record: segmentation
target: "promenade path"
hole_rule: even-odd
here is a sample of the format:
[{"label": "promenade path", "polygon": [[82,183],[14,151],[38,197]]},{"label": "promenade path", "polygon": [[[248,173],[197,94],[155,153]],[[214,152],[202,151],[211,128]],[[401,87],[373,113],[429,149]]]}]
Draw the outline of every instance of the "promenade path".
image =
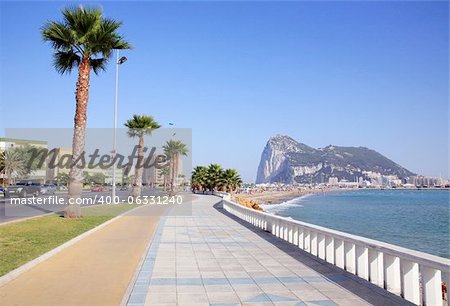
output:
[{"label": "promenade path", "polygon": [[408,305],[405,301],[348,273],[311,256],[297,248],[230,215],[221,208],[220,198],[212,196],[197,196],[193,202],[191,215],[182,215],[172,212],[168,216],[162,217],[128,300],[128,306],[147,305],[319,305],[323,306],[336,305]]},{"label": "promenade path", "polygon": [[9,306],[16,305],[41,306],[102,305],[119,305],[133,277],[135,271],[158,224],[160,212],[155,211],[154,207],[142,207],[118,219],[65,249],[0,287],[0,305]]}]

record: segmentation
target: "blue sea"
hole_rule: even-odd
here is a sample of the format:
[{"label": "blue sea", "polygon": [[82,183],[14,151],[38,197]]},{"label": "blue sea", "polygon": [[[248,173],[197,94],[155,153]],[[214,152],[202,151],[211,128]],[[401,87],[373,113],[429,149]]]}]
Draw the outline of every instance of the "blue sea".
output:
[{"label": "blue sea", "polygon": [[446,258],[450,258],[450,221],[449,209],[450,191],[446,190],[356,190],[354,191],[338,191],[309,195],[280,204],[265,207],[268,211],[279,215],[357,235],[382,241]]}]

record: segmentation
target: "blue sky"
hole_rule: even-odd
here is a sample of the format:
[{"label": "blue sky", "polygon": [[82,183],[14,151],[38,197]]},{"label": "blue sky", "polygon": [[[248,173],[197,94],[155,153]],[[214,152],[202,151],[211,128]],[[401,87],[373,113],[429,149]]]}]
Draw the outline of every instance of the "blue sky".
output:
[{"label": "blue sky", "polygon": [[[136,48],[123,54],[129,59],[120,69],[119,124],[135,113],[151,114],[164,125],[173,122],[180,128],[192,128],[193,165],[215,162],[238,169],[246,181],[254,181],[261,153],[268,138],[275,134],[286,134],[313,147],[323,147],[327,145],[365,146],[376,150],[414,172],[436,176],[449,176],[449,107],[449,4],[445,2],[369,2],[119,2],[89,3],[102,5],[105,16],[122,20],[124,25],[121,31]],[[60,19],[60,10],[66,5],[61,2],[0,2],[0,136],[6,128],[29,127],[73,127],[74,97],[76,74],[60,77],[51,66],[51,48],[41,41],[39,29],[47,19]],[[106,73],[92,77],[87,127],[96,128],[112,127],[114,92],[114,68],[112,63]]]}]

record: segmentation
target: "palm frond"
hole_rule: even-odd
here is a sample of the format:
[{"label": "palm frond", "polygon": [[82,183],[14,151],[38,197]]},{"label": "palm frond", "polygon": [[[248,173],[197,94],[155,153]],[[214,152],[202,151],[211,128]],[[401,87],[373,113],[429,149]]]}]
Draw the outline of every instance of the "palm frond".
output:
[{"label": "palm frond", "polygon": [[103,32],[108,33],[115,33],[116,29],[117,31],[123,23],[121,21],[117,21],[109,18],[103,18],[100,26],[100,30]]},{"label": "palm frond", "polygon": [[166,156],[170,159],[171,158],[175,155],[181,155],[186,156],[188,152],[186,145],[179,140],[170,140],[166,142],[166,143],[163,147],[164,152]]},{"label": "palm frond", "polygon": [[79,56],[74,52],[70,49],[67,51],[59,51],[54,54],[54,60],[53,64],[58,73],[62,74],[66,73],[70,73],[74,67],[78,66],[81,60],[80,56]]},{"label": "palm frond", "polygon": [[161,127],[160,124],[155,121],[152,116],[140,115],[134,114],[132,119],[129,120],[123,125],[128,128],[128,132],[127,132],[130,137],[134,137],[141,136],[146,134],[150,134],[155,130]]},{"label": "palm frond", "polygon": [[41,28],[41,33],[44,41],[50,42],[53,48],[57,50],[61,49],[66,50],[70,49],[72,45],[76,42],[76,37],[72,31],[65,24],[57,22],[48,22]]},{"label": "palm frond", "polygon": [[[130,49],[131,45],[121,36],[117,32],[122,24],[122,22],[107,18],[103,18],[101,9],[97,8],[85,8],[80,6],[78,7],[68,7],[62,10],[63,18],[63,22],[47,22],[42,28],[41,33],[43,40],[51,44],[56,53],[55,67],[59,73],[69,72],[73,68],[75,63],[79,63],[72,54],[76,54],[81,58],[89,59],[94,73],[98,74],[101,70],[105,70],[108,59],[110,58],[114,49]],[[64,62],[67,66],[63,67]]]},{"label": "palm frond", "polygon": [[97,59],[91,59],[90,62],[91,67],[96,75],[98,75],[100,71],[104,71],[106,70],[106,66],[108,62],[108,59],[104,58],[99,58]]},{"label": "palm frond", "polygon": [[124,50],[125,49],[133,49],[133,46],[125,40],[124,36],[121,36],[120,38],[116,40],[113,44],[113,48],[116,49]]},{"label": "palm frond", "polygon": [[101,25],[102,15],[101,9],[97,8],[84,8],[82,5],[76,8],[70,7],[65,8],[62,13],[64,17],[64,20],[68,27],[74,31],[79,39],[83,42],[83,38],[93,31],[99,29]]}]

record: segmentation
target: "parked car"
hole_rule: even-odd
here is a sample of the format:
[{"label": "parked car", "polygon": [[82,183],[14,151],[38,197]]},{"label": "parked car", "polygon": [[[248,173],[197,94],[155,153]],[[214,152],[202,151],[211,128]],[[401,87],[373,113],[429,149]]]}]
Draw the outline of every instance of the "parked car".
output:
[{"label": "parked car", "polygon": [[45,185],[41,186],[41,191],[40,189],[41,194],[55,194],[56,190],[56,185],[52,184],[43,184]]},{"label": "parked car", "polygon": [[102,186],[94,186],[91,188],[91,192],[100,192],[104,191],[104,187]]},{"label": "parked car", "polygon": [[40,193],[41,185],[39,182],[35,181],[19,181],[15,184],[11,185],[6,188],[4,193],[5,197],[10,197],[14,196],[21,197],[26,197],[30,195],[38,196]]},{"label": "parked car", "polygon": [[59,185],[55,188],[57,188],[57,190],[62,191],[66,191],[69,189],[65,186],[63,185]]},{"label": "parked car", "polygon": [[122,185],[119,190],[122,191],[127,191],[128,190],[128,186],[126,185]]},{"label": "parked car", "polygon": [[4,192],[4,188],[2,187],[0,187],[0,194],[3,194]]}]

